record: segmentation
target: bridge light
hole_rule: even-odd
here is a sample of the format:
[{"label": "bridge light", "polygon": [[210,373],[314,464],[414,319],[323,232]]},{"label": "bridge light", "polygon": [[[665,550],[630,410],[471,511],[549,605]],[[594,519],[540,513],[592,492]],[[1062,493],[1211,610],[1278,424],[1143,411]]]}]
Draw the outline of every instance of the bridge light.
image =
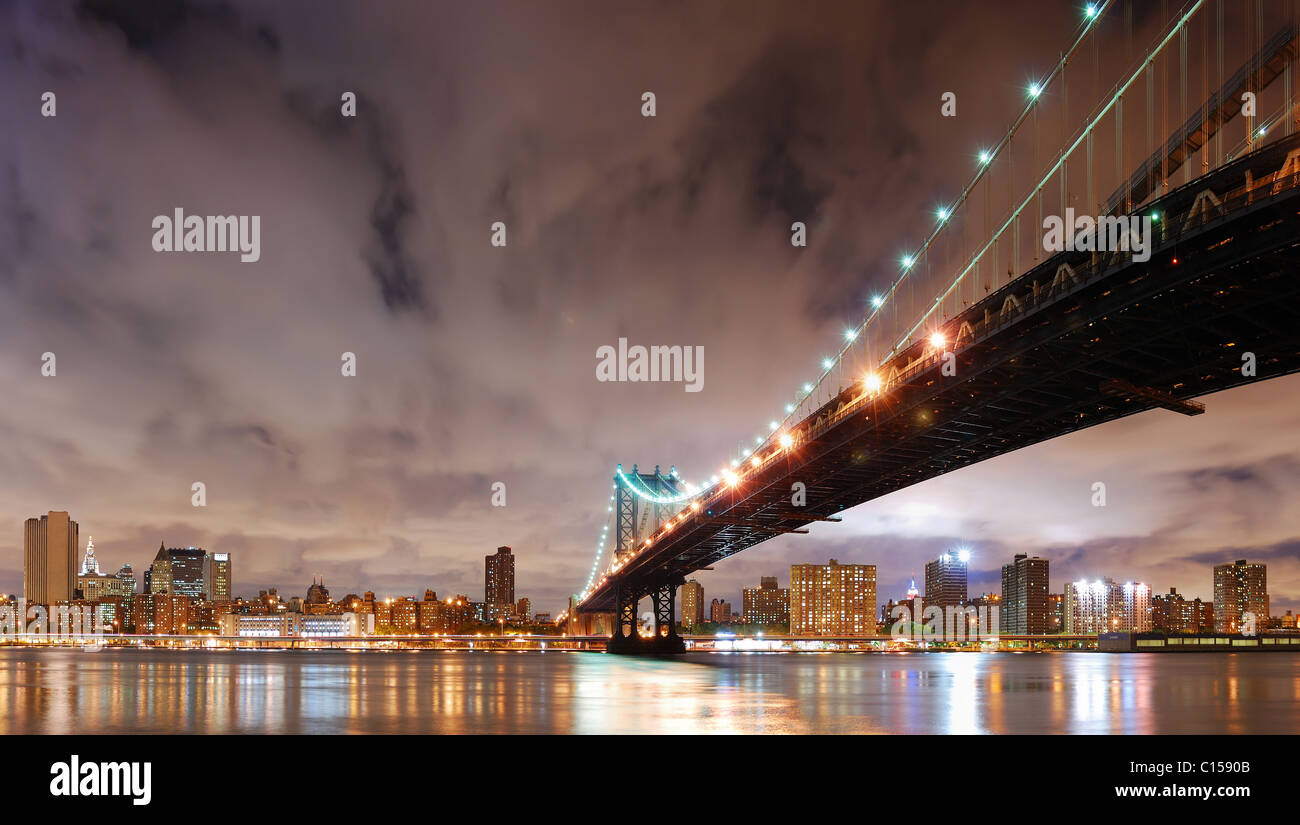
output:
[{"label": "bridge light", "polygon": [[1036,82],[1030,84],[1028,91],[1029,96],[1034,99],[1038,98],[1042,91],[1042,87]]},{"label": "bridge light", "polygon": [[831,369],[834,365],[834,359],[829,358],[825,358],[822,362],[823,369],[827,370]]},{"label": "bridge light", "polygon": [[811,393],[814,387],[810,384],[806,383],[803,386],[803,393]]},{"label": "bridge light", "polygon": [[750,456],[752,451],[747,448],[743,450],[743,456],[747,457]]},{"label": "bridge light", "polygon": [[945,207],[940,207],[937,211],[938,220],[942,222],[947,220],[950,217],[951,213],[949,209]]},{"label": "bridge light", "polygon": [[1096,17],[1099,11],[1097,5],[1094,3],[1089,3],[1085,10],[1085,14],[1086,18],[1091,19]]},{"label": "bridge light", "polygon": [[915,261],[912,255],[904,255],[901,259],[901,263],[904,269],[910,269]]},{"label": "bridge light", "polygon": [[935,332],[930,336],[929,341],[930,345],[936,349],[942,349],[946,342],[943,334],[939,332]]},{"label": "bridge light", "polygon": [[793,443],[793,438],[790,433],[786,432],[781,434],[779,438],[779,443],[782,448],[788,450],[790,449]]},{"label": "bridge light", "polygon": [[879,391],[882,386],[882,379],[875,373],[868,373],[864,379],[864,385],[868,391],[874,393]]},{"label": "bridge light", "polygon": [[987,150],[981,150],[979,153],[979,160],[982,165],[986,165],[991,161],[992,157],[991,153]]},{"label": "bridge light", "polygon": [[882,296],[877,295],[872,297],[871,302],[873,306],[878,308],[883,304],[884,300]]},{"label": "bridge light", "polygon": [[763,442],[763,438],[760,436],[756,436],[755,439],[755,444],[760,446]]},{"label": "bridge light", "polygon": [[789,414],[794,412],[794,404],[787,404],[785,408],[786,413]]},{"label": "bridge light", "polygon": [[778,429],[779,425],[776,421],[769,422],[769,427],[771,431],[775,431]]},{"label": "bridge light", "polygon": [[761,466],[761,461],[759,456],[755,455],[751,461],[752,466],[757,469]]},{"label": "bridge light", "polygon": [[959,560],[964,564],[969,562],[971,555],[970,550],[963,548],[958,551],[957,555]]},{"label": "bridge light", "polygon": [[735,473],[730,470],[723,470],[723,476],[726,486],[731,487],[737,483],[738,477]]},{"label": "bridge light", "polygon": [[852,329],[845,329],[844,336],[846,341],[853,341],[857,335],[857,331]]}]

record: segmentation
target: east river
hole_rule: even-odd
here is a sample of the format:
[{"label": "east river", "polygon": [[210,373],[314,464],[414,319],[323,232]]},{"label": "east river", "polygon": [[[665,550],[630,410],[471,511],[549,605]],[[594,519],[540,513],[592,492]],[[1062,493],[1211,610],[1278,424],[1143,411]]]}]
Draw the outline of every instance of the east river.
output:
[{"label": "east river", "polygon": [[0,734],[21,733],[947,733],[1300,733],[1300,655],[1265,653],[1111,654],[1084,652],[1037,653],[755,654],[694,653],[666,661],[572,652],[513,652],[179,651],[111,648],[99,651],[0,648]]}]

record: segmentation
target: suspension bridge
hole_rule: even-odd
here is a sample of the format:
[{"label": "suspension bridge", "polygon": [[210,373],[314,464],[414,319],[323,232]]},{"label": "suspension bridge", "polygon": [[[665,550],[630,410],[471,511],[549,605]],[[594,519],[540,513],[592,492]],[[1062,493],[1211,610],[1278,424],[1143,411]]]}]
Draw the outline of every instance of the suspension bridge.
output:
[{"label": "suspension bridge", "polygon": [[[1111,0],[1086,7],[1077,31],[1055,67],[1025,89],[1026,105],[999,142],[977,152],[971,179],[952,201],[936,207],[933,227],[921,245],[900,255],[897,278],[872,299],[872,310],[860,327],[845,331],[839,354],[824,360],[819,378],[801,387],[770,426],[699,485],[686,484],[675,471],[616,470],[605,526],[587,582],[562,618],[574,636],[608,632],[610,652],[675,653],[685,648],[675,629],[676,592],[686,576],[775,536],[805,532],[814,521],[837,521],[844,510],[945,473],[1065,434],[1155,408],[1189,416],[1206,411],[1196,397],[1300,371],[1300,137],[1292,78],[1299,50],[1297,4],[1195,0],[1158,19],[1144,13],[1154,5]],[[1078,213],[1100,232],[1070,236],[1066,250],[1044,249],[1044,220]],[[646,596],[653,600],[654,635],[644,640],[637,632],[637,605]]]}]

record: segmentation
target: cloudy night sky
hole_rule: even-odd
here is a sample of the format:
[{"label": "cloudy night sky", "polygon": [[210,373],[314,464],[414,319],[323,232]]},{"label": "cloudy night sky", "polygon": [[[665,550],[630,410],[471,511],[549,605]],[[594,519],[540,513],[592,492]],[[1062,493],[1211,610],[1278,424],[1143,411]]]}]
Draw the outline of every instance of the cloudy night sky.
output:
[{"label": "cloudy night sky", "polygon": [[[334,593],[483,595],[483,556],[505,543],[517,552],[517,595],[554,614],[587,579],[616,464],[676,467],[687,480],[711,475],[768,422],[897,273],[897,250],[924,239],[934,204],[969,178],[971,146],[997,139],[1021,110],[1023,79],[1050,69],[1078,27],[1077,4],[1041,2],[902,4],[745,2],[549,3],[0,3],[0,592],[22,589],[22,521],[52,509],[69,511],[107,568],[147,566],[160,542],[232,553],[235,593],[301,594],[318,574]],[[740,588],[772,574],[788,585],[790,563],[839,561],[877,564],[880,602],[899,597],[928,560],[961,544],[973,549],[971,593],[999,590],[999,567],[1019,551],[1050,558],[1052,591],[1077,578],[1110,576],[1210,599],[1212,565],[1241,558],[1267,563],[1273,614],[1300,607],[1300,376],[1207,397],[1204,417],[1154,411],[1038,445],[859,506],[838,523],[771,540],[699,575],[707,596],[740,601]],[[190,215],[261,215],[261,258],[153,252],[151,220],[180,206]],[[596,349],[618,342],[704,346],[704,387],[596,381]],[[791,248],[790,222],[808,223],[808,248]],[[960,116],[941,119],[939,96],[956,92]],[[40,95],[57,92],[57,118],[40,117]],[[340,94],[357,93],[357,118],[340,117]],[[492,222],[507,223],[508,247],[489,245]],[[357,377],[340,376],[340,355],[357,353]],[[1108,484],[1108,507],[1091,506],[1093,482]],[[657,117],[641,117],[642,92],[657,94]],[[207,507],[190,506],[194,481],[207,484]],[[491,506],[491,484],[506,484],[507,507]],[[57,376],[40,375],[44,352],[56,353]]]}]

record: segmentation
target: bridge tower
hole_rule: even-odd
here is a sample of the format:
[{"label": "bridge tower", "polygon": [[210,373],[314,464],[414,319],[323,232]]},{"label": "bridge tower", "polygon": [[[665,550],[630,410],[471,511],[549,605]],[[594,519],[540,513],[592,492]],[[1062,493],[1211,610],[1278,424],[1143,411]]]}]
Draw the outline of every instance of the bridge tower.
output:
[{"label": "bridge tower", "polygon": [[[684,643],[676,631],[675,612],[676,592],[682,581],[645,586],[630,582],[620,584],[608,651],[616,653],[651,654],[684,653]],[[616,561],[655,533],[680,508],[681,480],[673,466],[666,475],[657,464],[653,473],[641,473],[635,464],[630,473],[624,473],[620,464],[615,479],[616,534],[613,552]],[[637,632],[637,606],[646,595],[652,599],[655,630],[651,640],[642,639]]]},{"label": "bridge tower", "polygon": [[617,517],[614,556],[616,560],[654,533],[675,513],[675,504],[654,502],[654,497],[672,497],[678,495],[680,481],[674,467],[670,467],[668,476],[661,473],[660,466],[656,465],[652,474],[641,474],[634,463],[631,474],[623,473],[621,464],[614,479]]}]

